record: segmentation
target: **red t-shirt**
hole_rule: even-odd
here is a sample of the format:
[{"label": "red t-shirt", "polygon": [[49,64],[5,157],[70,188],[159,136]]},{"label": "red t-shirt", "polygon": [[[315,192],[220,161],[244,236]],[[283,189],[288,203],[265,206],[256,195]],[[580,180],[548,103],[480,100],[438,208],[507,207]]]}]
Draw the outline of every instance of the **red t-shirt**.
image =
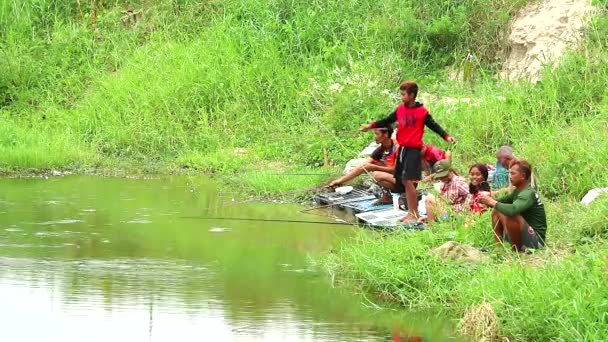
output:
[{"label": "red t-shirt", "polygon": [[446,159],[445,153],[440,149],[437,147],[430,145],[426,145],[425,148],[424,158],[428,163],[432,165],[436,163],[437,161],[441,160]]},{"label": "red t-shirt", "polygon": [[449,136],[433,119],[426,108],[420,103],[417,102],[413,107],[408,107],[401,103],[395,111],[385,118],[371,123],[370,128],[382,127],[397,122],[397,128],[396,139],[400,147],[418,149],[422,148],[424,131],[425,125],[447,140]]}]

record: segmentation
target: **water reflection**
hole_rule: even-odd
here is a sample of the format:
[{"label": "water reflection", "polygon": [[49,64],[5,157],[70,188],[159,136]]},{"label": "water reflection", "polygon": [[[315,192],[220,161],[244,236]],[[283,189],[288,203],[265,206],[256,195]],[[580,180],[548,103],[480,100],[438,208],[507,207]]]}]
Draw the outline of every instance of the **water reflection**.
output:
[{"label": "water reflection", "polygon": [[[201,208],[220,205],[215,185],[202,180],[178,177],[146,181],[81,177],[48,180],[1,180],[0,201],[0,319],[3,327],[0,338],[7,341],[105,341],[112,340],[149,341],[188,340],[241,341],[389,341],[395,336],[385,313],[366,310],[356,298],[330,288],[323,275],[308,268],[307,255],[325,252],[336,241],[353,233],[350,229],[338,226],[243,222],[209,222],[183,219],[179,217],[201,214]],[[303,219],[293,205],[255,204],[218,210],[208,215]],[[419,331],[436,338],[443,327],[432,319],[417,316],[414,322],[411,317],[399,317],[400,324],[420,327]]]}]

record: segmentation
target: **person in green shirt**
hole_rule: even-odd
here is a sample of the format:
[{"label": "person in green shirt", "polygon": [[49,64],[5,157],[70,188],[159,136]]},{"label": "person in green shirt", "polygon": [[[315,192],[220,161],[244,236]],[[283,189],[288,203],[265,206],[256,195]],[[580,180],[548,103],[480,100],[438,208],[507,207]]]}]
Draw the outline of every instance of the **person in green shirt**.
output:
[{"label": "person in green shirt", "polygon": [[492,219],[496,241],[499,245],[505,236],[512,244],[513,251],[524,251],[528,248],[543,248],[547,226],[545,209],[536,189],[531,186],[532,166],[524,159],[514,159],[509,166],[509,179],[515,190],[505,196],[495,200],[487,193],[480,195],[480,202],[494,209],[492,213]]}]

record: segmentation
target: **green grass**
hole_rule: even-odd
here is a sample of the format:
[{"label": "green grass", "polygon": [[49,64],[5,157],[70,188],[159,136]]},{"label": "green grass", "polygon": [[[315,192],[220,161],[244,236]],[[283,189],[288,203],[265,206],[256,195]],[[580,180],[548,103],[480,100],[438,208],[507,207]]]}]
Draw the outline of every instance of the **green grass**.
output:
[{"label": "green grass", "polygon": [[[0,1],[0,168],[11,170],[63,168],[75,170],[122,166],[147,173],[160,170],[214,174],[231,186],[259,195],[312,187],[331,178],[325,175],[280,177],[277,173],[323,173],[323,150],[328,149],[332,175],[371,140],[371,135],[354,133],[360,124],[382,117],[396,106],[398,82],[405,79],[417,79],[423,92],[433,95],[427,104],[437,121],[459,140],[453,148],[455,165],[462,173],[475,161],[493,162],[496,147],[509,142],[518,155],[530,160],[540,181],[540,188],[550,208],[549,247],[541,257],[552,261],[554,250],[576,245],[576,252],[560,261],[535,268],[504,262],[509,253],[498,252],[489,264],[475,266],[443,264],[425,252],[448,238],[482,247],[492,245],[488,217],[482,217],[465,230],[463,221],[452,222],[429,232],[408,236],[365,235],[342,246],[326,265],[344,282],[415,308],[442,308],[459,318],[468,307],[489,301],[499,315],[505,334],[520,340],[601,340],[607,338],[600,328],[605,322],[605,293],[596,287],[603,276],[606,201],[584,209],[575,203],[590,189],[608,185],[604,159],[608,152],[608,10],[606,1],[597,1],[598,11],[586,31],[584,40],[554,68],[548,67],[538,84],[494,80],[504,54],[509,18],[528,1],[520,0],[429,1],[227,0],[220,1],[136,0],[68,2],[46,0]],[[470,82],[448,80],[450,67],[475,76]],[[424,140],[445,148],[446,144],[430,132]],[[462,62],[469,52],[475,56],[472,66]]]},{"label": "green grass", "polygon": [[15,170],[37,168],[47,169],[54,168],[78,168],[81,161],[84,160],[95,161],[95,156],[88,146],[82,144],[69,132],[64,132],[57,131],[52,134],[45,130],[40,130],[36,127],[31,127],[27,128],[16,126],[0,121],[0,154],[2,157],[0,160],[0,168],[11,170]]},{"label": "green grass", "polygon": [[[495,1],[402,3],[394,1],[371,2],[363,0],[341,2],[319,1],[255,1],[235,0],[209,3],[172,1],[104,3],[102,7],[41,1],[4,2],[0,8],[0,56],[0,110],[5,128],[28,134],[32,124],[45,144],[21,136],[22,146],[35,155],[53,155],[52,149],[68,160],[91,166],[104,159],[132,160],[137,163],[161,163],[208,172],[230,173],[262,160],[276,160],[310,168],[323,163],[323,148],[328,148],[330,158],[337,166],[351,158],[371,139],[369,135],[335,133],[355,130],[361,123],[381,117],[394,106],[398,81],[408,78],[418,79],[423,91],[438,97],[468,97],[479,103],[474,106],[463,102],[452,106],[435,99],[427,104],[439,122],[458,138],[457,164],[463,171],[471,162],[483,159],[491,161],[495,146],[511,142],[518,153],[534,162],[546,196],[555,198],[565,193],[580,197],[588,188],[607,183],[607,176],[595,166],[595,161],[607,153],[606,134],[591,134],[602,130],[607,122],[606,18],[599,15],[579,50],[567,56],[556,72],[547,73],[539,85],[496,82],[491,77],[497,69],[496,57],[501,55],[509,17],[525,3],[519,0]],[[469,51],[475,54],[477,80],[474,87],[447,80],[446,66],[462,66],[461,61]],[[0,156],[1,165],[45,167],[51,164],[39,158],[25,157],[29,162],[14,163],[15,157],[8,153]],[[90,153],[64,153],[66,140],[54,137],[56,132],[70,132],[70,144]],[[255,157],[236,161],[228,152],[242,147]],[[135,17],[125,16],[127,7],[138,13]],[[442,145],[431,133],[427,140]]]},{"label": "green grass", "polygon": [[[393,105],[392,97],[381,94],[387,90],[393,92],[399,79],[424,75],[431,81],[441,78],[443,68],[461,59],[470,51],[476,52],[485,67],[492,69],[502,42],[509,16],[525,2],[521,0],[458,2],[431,1],[423,4],[361,0],[341,2],[325,1],[263,1],[231,0],[218,2],[140,1],[94,2],[62,4],[49,0],[5,1],[0,8],[0,56],[0,108],[11,123],[21,126],[34,122],[51,133],[55,129],[69,129],[100,156],[137,159],[152,158],[178,164],[186,150],[212,154],[223,146],[256,148],[265,159],[291,159],[296,163],[311,166],[322,161],[322,147],[329,147],[333,159],[342,162],[369,138],[361,136],[343,141],[346,148],[337,147],[331,131],[356,128],[361,121],[385,112]],[[495,14],[484,11],[487,4],[500,8]],[[135,11],[137,16],[128,16],[127,7]]]},{"label": "green grass", "polygon": [[[450,240],[481,246],[492,246],[492,238],[488,213],[465,227],[462,219],[434,226],[432,230],[406,235],[401,233],[384,235],[363,231],[355,240],[344,243],[336,253],[328,254],[321,263],[340,284],[354,287],[365,293],[372,293],[384,300],[395,301],[411,309],[439,309],[449,316],[462,317],[468,308],[490,302],[500,320],[501,335],[520,341],[577,340],[601,341],[608,338],[605,326],[608,322],[604,313],[608,305],[608,294],[604,285],[608,275],[607,248],[604,240],[596,238],[606,233],[605,220],[596,220],[608,210],[608,198],[587,207],[573,204],[565,217],[576,216],[576,221],[555,219],[564,206],[549,205],[550,228],[548,235],[548,249],[520,258],[501,248],[491,249],[488,260],[480,264],[470,264],[457,261],[443,261],[429,254],[428,250]],[[576,247],[566,245],[568,241],[576,243]],[[569,239],[560,239],[559,235],[568,235]],[[579,244],[581,236],[586,243]]]}]

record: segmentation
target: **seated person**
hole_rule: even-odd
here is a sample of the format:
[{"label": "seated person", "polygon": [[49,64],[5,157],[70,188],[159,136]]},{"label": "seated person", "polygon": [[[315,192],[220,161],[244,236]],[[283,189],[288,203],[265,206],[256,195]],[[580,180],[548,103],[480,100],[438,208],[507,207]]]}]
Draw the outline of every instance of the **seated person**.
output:
[{"label": "seated person", "polygon": [[421,169],[429,175],[425,178],[426,182],[431,180],[431,171],[433,167],[437,161],[446,159],[450,161],[452,156],[450,151],[443,151],[439,148],[435,146],[424,144],[421,150]]},{"label": "seated person", "polygon": [[543,203],[540,199],[537,191],[531,186],[532,168],[526,160],[520,159],[514,159],[510,165],[509,171],[510,183],[514,186],[514,190],[507,195],[496,200],[485,194],[480,194],[480,202],[493,208],[492,219],[495,237],[497,244],[502,243],[505,233],[514,251],[524,251],[528,248],[540,248],[544,246],[545,237],[547,226],[546,215]]},{"label": "seated person", "polygon": [[505,188],[509,186],[509,166],[510,162],[514,159],[513,150],[510,146],[504,145],[499,148],[496,154],[497,159],[494,173],[491,181],[492,189],[500,189]]},{"label": "seated person", "polygon": [[[435,221],[439,217],[447,215],[447,205],[451,206],[454,211],[458,213],[464,210],[466,202],[470,195],[468,186],[464,178],[457,175],[455,171],[451,167],[451,161],[447,160],[440,160],[434,165],[432,177],[436,180],[439,180],[443,183],[439,198],[431,194],[427,195],[425,200],[427,216],[426,221]],[[420,220],[425,222],[425,219]]]},{"label": "seated person", "polygon": [[390,191],[396,189],[396,181],[393,175],[395,167],[398,149],[398,145],[391,138],[393,131],[391,126],[374,128],[375,142],[381,145],[371,154],[368,162],[360,166],[343,176],[329,183],[329,187],[335,187],[343,184],[355,178],[364,173],[370,174],[375,182],[383,188],[383,193],[377,204],[387,204],[392,203],[392,197]]},{"label": "seated person", "polygon": [[[510,187],[509,176],[509,166],[511,162],[515,157],[512,147],[508,145],[502,145],[498,150],[496,154],[497,161],[494,173],[491,180],[491,189],[496,190],[504,189],[509,187],[509,192],[514,188]],[[533,172],[531,178],[531,186],[537,190],[537,181]]]},{"label": "seated person", "polygon": [[471,166],[469,170],[470,181],[469,188],[469,193],[471,194],[471,198],[469,203],[469,207],[472,212],[483,213],[487,208],[485,205],[479,202],[479,198],[482,193],[486,192],[490,193],[491,190],[488,181],[488,167],[484,164],[479,163]]}]

